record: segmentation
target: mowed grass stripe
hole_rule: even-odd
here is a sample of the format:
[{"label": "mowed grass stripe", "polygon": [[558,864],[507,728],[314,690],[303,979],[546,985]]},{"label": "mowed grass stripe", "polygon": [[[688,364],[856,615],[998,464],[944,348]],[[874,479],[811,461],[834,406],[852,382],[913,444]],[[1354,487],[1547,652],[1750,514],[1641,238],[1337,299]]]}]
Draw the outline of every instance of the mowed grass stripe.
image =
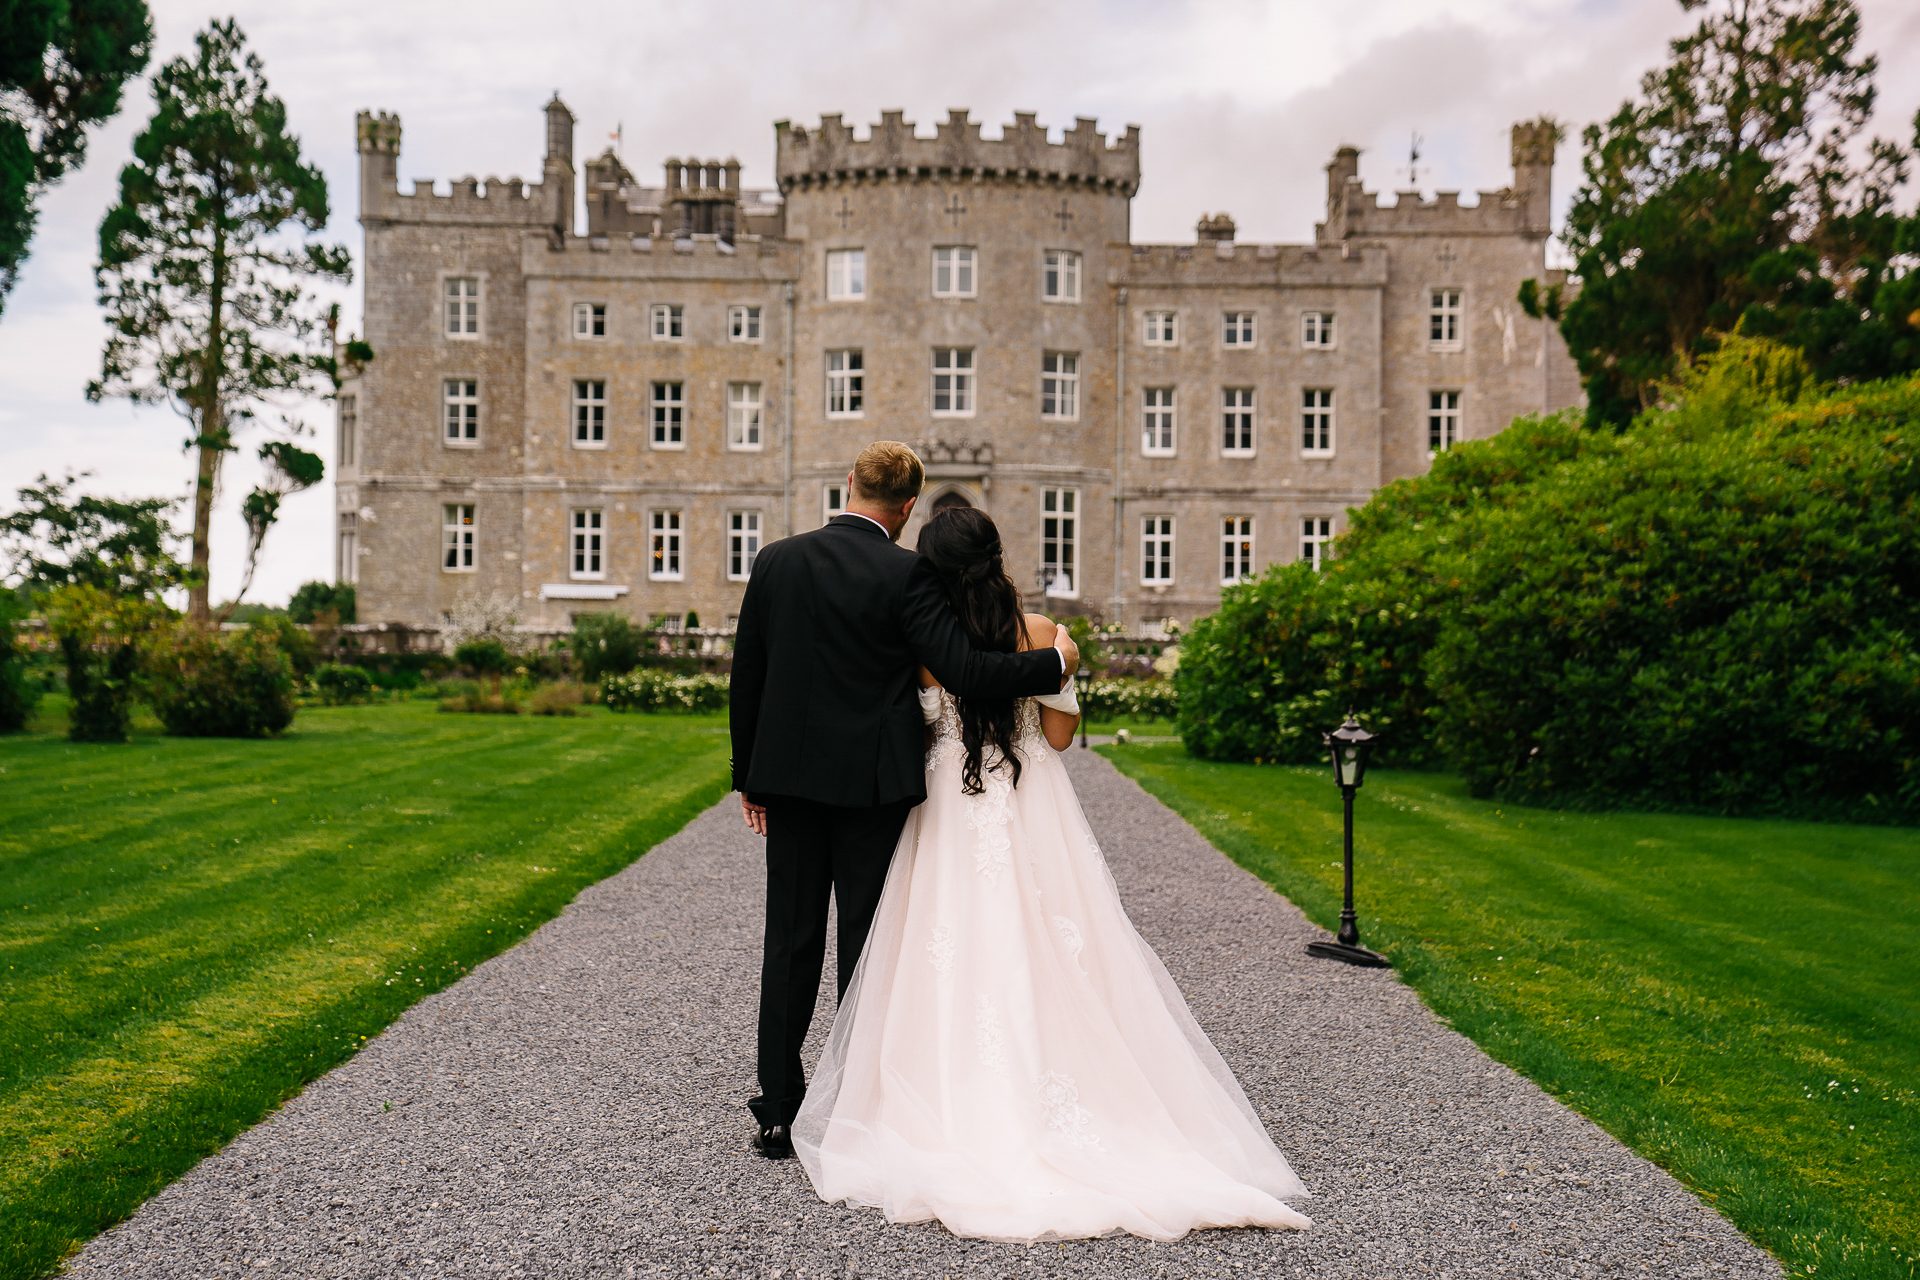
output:
[{"label": "mowed grass stripe", "polygon": [[[1920,1275],[1920,1020],[1920,833],[1907,829],[1639,814],[1572,814],[1473,801],[1458,780],[1440,774],[1372,772],[1356,803],[1357,897],[1364,942],[1392,955],[1400,974],[1463,1033],[1686,1182],[1798,1274],[1816,1279]],[[1341,813],[1330,770],[1221,764],[1190,759],[1177,744],[1104,748],[1103,752],[1220,847],[1331,930],[1340,912]]]},{"label": "mowed grass stripe", "polygon": [[275,742],[191,742],[142,735],[126,747],[80,748],[43,734],[0,741],[0,979],[0,1214],[10,1225],[0,1245],[0,1276],[40,1276],[64,1255],[355,1049],[413,1003],[527,934],[588,885],[618,870],[725,793],[727,745],[722,717],[507,718],[447,716],[419,703],[303,712],[294,732]]}]

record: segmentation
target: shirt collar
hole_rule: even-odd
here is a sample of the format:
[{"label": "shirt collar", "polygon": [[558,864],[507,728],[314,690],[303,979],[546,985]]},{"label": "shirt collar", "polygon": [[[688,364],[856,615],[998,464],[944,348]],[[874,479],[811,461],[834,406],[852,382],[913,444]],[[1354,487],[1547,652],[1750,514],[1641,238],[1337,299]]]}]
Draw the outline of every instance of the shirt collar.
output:
[{"label": "shirt collar", "polygon": [[891,533],[879,522],[863,514],[849,511],[843,512],[841,518],[855,518],[863,520],[872,525],[891,541],[892,537]]}]

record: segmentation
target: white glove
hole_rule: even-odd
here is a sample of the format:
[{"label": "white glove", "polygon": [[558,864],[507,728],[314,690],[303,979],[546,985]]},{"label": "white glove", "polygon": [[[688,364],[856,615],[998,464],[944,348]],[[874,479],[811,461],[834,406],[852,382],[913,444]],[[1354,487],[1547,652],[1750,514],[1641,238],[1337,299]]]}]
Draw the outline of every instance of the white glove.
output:
[{"label": "white glove", "polygon": [[938,721],[941,711],[941,695],[943,691],[939,685],[919,689],[919,699],[925,723],[930,725]]},{"label": "white glove", "polygon": [[1056,694],[1038,696],[1036,700],[1042,706],[1076,716],[1080,713],[1075,687],[1070,683],[1066,689]]}]

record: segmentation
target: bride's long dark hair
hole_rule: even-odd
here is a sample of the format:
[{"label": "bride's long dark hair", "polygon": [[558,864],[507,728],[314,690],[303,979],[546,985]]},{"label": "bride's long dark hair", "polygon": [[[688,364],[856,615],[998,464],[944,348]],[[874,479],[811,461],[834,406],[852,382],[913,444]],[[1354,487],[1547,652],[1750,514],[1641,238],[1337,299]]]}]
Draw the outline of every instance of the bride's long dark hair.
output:
[{"label": "bride's long dark hair", "polygon": [[[1001,538],[991,517],[972,507],[953,507],[935,514],[921,529],[916,550],[930,561],[943,583],[956,615],[976,647],[989,651],[1016,652],[1026,631],[1017,589],[1003,567]],[[1009,766],[1016,787],[1023,767],[1013,746],[1017,728],[1017,699],[956,699],[965,756],[962,768],[963,793],[971,795],[983,791],[982,768]],[[987,760],[989,747],[998,759]]]}]

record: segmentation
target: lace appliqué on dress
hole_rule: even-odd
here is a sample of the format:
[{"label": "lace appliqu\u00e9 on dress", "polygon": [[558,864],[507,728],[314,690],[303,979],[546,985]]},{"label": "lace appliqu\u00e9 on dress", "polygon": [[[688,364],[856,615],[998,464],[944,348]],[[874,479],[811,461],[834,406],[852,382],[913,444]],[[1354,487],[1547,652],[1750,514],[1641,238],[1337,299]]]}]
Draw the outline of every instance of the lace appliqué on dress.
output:
[{"label": "lace appliqu\u00e9 on dress", "polygon": [[1086,972],[1080,961],[1080,956],[1084,943],[1082,935],[1076,922],[1066,916],[1052,916],[1052,922],[1056,929],[1062,942],[1076,966],[1082,973]]},{"label": "lace appliqu\u00e9 on dress", "polygon": [[1005,1078],[1008,1069],[1005,1051],[1005,1041],[997,1005],[988,994],[978,993],[974,1001],[976,1049],[982,1066]]},{"label": "lace appliqu\u00e9 on dress", "polygon": [[951,929],[944,926],[935,926],[931,932],[931,939],[925,946],[929,961],[936,972],[943,979],[950,975],[956,952]]},{"label": "lace appliqu\u00e9 on dress", "polygon": [[975,863],[976,871],[985,877],[990,885],[997,886],[1001,875],[1011,867],[1011,842],[1006,830],[1010,816],[1010,799],[1014,785],[1000,767],[982,769],[982,793],[967,797],[968,826],[976,832]]},{"label": "lace appliqu\u00e9 on dress", "polygon": [[1078,1090],[1073,1078],[1058,1072],[1050,1071],[1039,1078],[1037,1092],[1048,1129],[1059,1135],[1062,1141],[1075,1148],[1104,1153],[1098,1134],[1089,1131],[1086,1126],[1094,1119],[1088,1110],[1078,1105]]}]

